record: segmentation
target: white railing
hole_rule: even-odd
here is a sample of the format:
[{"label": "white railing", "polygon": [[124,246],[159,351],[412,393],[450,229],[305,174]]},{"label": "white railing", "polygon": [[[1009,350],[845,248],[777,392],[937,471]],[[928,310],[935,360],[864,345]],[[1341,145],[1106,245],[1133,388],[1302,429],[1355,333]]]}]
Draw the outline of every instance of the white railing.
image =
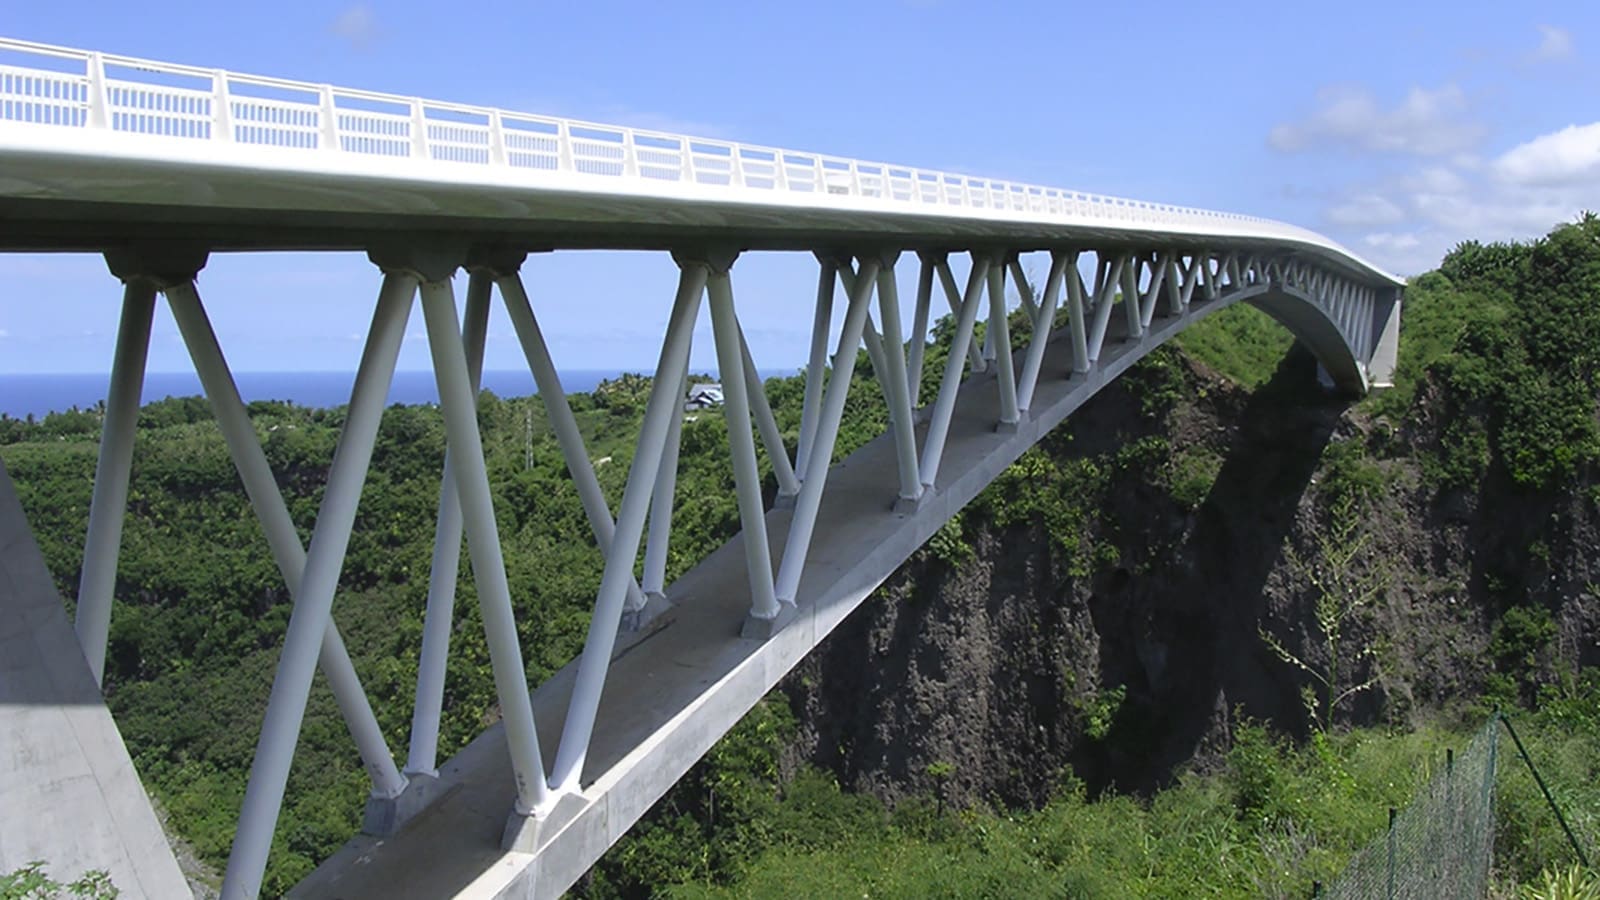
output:
[{"label": "white railing", "polygon": [[1350,252],[1311,231],[1269,219],[824,155],[213,70],[0,38],[0,128],[9,123],[87,129],[300,151],[421,160],[443,164],[724,187],[734,191],[800,194],[872,200],[897,209],[983,210],[988,216],[1069,219],[1127,229],[1177,227],[1201,231],[1248,231],[1250,235],[1319,244],[1359,262]]}]

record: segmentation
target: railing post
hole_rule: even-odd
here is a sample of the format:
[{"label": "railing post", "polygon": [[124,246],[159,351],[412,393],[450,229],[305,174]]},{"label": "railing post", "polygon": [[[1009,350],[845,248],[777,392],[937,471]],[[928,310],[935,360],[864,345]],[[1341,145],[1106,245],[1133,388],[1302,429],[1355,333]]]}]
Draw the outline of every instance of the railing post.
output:
[{"label": "railing post", "polygon": [[225,70],[218,69],[213,72],[212,119],[211,128],[211,138],[217,141],[230,142],[234,140],[231,105],[228,76]]},{"label": "railing post", "polygon": [[338,113],[332,86],[322,85],[320,91],[320,149],[331,152],[337,152],[342,149],[339,134]]},{"label": "railing post", "polygon": [[410,156],[416,159],[426,161],[430,159],[427,121],[423,104],[420,99],[414,99],[411,104],[411,116],[410,125],[411,139]]},{"label": "railing post", "polygon": [[504,166],[510,164],[506,150],[505,133],[503,119],[499,110],[491,110],[488,119],[488,135],[489,145],[488,150],[489,164],[497,166]]},{"label": "railing post", "polygon": [[573,148],[573,140],[568,122],[563,120],[558,123],[557,130],[557,158],[559,171],[576,172],[575,156]]},{"label": "railing post", "polygon": [[639,171],[636,147],[633,131],[629,129],[624,129],[622,143],[622,174],[626,177],[638,177]]},{"label": "railing post", "polygon": [[108,89],[102,54],[95,52],[89,54],[87,62],[87,126],[93,129],[110,129],[112,124]]}]

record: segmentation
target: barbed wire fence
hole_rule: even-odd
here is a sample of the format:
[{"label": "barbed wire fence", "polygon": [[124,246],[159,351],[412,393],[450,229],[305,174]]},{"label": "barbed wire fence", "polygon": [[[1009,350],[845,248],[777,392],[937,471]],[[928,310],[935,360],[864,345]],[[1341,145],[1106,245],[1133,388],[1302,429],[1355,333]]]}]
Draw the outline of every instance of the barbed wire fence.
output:
[{"label": "barbed wire fence", "polygon": [[1378,898],[1416,900],[1452,900],[1487,896],[1494,834],[1494,798],[1500,717],[1495,713],[1460,754],[1447,753],[1445,765],[1418,792],[1411,804],[1402,811],[1390,810],[1389,828],[1361,850],[1334,883],[1321,887],[1315,896],[1332,900],[1367,900]]}]

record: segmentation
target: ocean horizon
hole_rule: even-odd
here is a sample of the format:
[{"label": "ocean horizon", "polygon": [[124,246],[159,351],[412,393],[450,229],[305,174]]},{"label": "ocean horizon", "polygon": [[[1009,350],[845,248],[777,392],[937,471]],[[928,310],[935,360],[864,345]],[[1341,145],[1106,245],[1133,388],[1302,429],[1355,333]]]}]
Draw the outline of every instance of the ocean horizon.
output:
[{"label": "ocean horizon", "polygon": [[[0,374],[0,414],[14,418],[39,417],[76,408],[89,409],[105,399],[109,382],[108,373],[75,373],[67,374]],[[284,401],[311,408],[329,408],[347,404],[354,379],[354,372],[238,372],[233,375],[244,402],[263,400]],[[437,404],[437,390],[432,371],[413,370],[394,373],[386,404]],[[173,397],[203,395],[198,377],[192,372],[147,372],[141,395],[141,405]],[[529,396],[538,392],[531,374],[525,370],[484,371],[481,388],[504,398]],[[565,370],[561,374],[563,388],[568,394],[592,391],[602,380],[613,379],[630,370],[610,369]],[[797,370],[762,371],[763,378],[795,374]]]}]

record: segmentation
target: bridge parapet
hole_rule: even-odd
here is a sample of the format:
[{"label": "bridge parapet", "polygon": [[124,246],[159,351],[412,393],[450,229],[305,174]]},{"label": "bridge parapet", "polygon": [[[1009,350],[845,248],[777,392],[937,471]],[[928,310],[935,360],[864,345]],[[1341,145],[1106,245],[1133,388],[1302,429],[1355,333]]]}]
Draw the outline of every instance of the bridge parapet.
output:
[{"label": "bridge parapet", "polygon": [[774,202],[856,211],[879,210],[1103,229],[1113,233],[1139,231],[1276,241],[1310,248],[1377,281],[1394,279],[1318,233],[1262,217],[1162,203],[915,167],[239,73],[0,38],[0,159],[6,152],[5,138],[25,126],[49,126],[47,146],[127,156],[172,154],[203,161],[349,173],[349,167],[328,162],[338,158],[402,164],[396,171],[449,182],[464,176],[503,177],[530,184],[686,198],[720,198],[753,203]]}]

